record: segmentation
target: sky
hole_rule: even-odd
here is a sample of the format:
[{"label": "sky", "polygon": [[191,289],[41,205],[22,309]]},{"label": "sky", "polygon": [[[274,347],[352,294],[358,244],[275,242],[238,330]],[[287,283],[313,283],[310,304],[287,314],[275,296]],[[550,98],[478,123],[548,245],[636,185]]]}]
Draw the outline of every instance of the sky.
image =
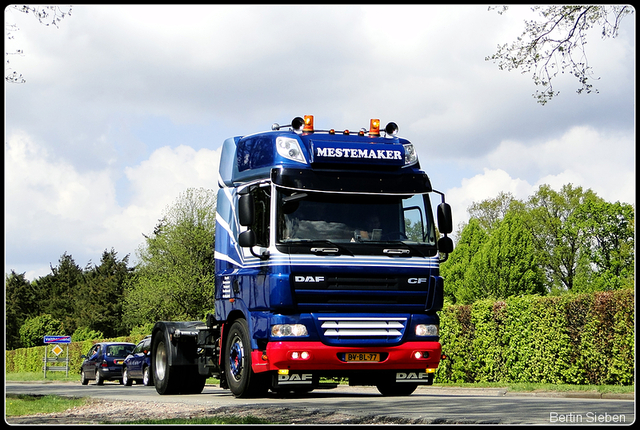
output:
[{"label": "sky", "polygon": [[24,76],[26,84],[5,83],[5,273],[24,273],[29,280],[48,275],[65,252],[81,267],[99,264],[103,252],[112,250],[136,264],[136,251],[167,209],[187,188],[217,188],[217,168],[223,140],[270,129],[273,123],[288,124],[294,116],[314,115],[316,129],[367,129],[371,117],[399,124],[399,135],[412,141],[434,188],[445,193],[456,225],[468,221],[468,205],[508,192],[524,200],[545,183],[557,190],[568,183],[590,189],[607,201],[635,204],[635,12],[624,18],[616,39],[602,39],[597,28],[589,33],[587,56],[599,94],[575,94],[579,83],[569,75],[559,75],[553,85],[561,94],[542,107],[532,96],[537,89],[529,75],[501,70],[485,58],[495,52],[498,45],[514,41],[524,29],[524,19],[536,17],[527,6],[512,6],[502,15],[481,5],[311,5],[204,5],[79,5],[55,27],[42,25],[32,16],[5,8],[5,24],[17,24],[13,39],[4,42],[7,53],[21,48],[23,55],[11,55],[9,67]]}]

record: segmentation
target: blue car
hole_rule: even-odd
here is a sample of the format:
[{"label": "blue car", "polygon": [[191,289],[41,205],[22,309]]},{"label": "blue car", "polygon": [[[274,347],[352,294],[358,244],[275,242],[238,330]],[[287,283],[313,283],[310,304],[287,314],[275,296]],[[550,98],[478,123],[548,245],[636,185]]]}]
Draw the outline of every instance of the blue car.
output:
[{"label": "blue car", "polygon": [[123,384],[126,386],[131,386],[134,380],[139,384],[141,383],[146,386],[150,386],[153,385],[153,380],[151,372],[151,336],[147,336],[135,346],[135,349],[125,358],[123,365]]},{"label": "blue car", "polygon": [[131,343],[115,342],[101,342],[93,345],[86,355],[81,355],[84,360],[81,366],[81,381],[82,385],[87,385],[89,380],[93,379],[97,385],[103,385],[104,381],[111,380],[117,380],[123,383],[122,378],[123,376],[122,371],[124,360],[135,348],[135,344]]}]

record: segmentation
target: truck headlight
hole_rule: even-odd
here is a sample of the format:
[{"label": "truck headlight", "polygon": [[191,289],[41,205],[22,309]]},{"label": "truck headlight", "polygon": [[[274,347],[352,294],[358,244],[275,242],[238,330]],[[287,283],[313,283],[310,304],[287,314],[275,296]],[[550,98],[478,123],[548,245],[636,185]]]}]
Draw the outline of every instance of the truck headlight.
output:
[{"label": "truck headlight", "polygon": [[416,336],[438,336],[438,329],[437,325],[431,324],[417,324],[415,327],[415,332]]},{"label": "truck headlight", "polygon": [[307,336],[308,332],[305,325],[301,324],[278,324],[272,326],[271,331],[271,335],[274,337],[294,337]]}]

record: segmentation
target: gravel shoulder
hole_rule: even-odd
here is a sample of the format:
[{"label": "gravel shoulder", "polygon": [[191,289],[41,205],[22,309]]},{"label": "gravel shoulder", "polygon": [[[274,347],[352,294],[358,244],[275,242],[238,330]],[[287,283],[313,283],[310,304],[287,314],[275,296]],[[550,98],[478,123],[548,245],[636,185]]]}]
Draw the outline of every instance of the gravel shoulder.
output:
[{"label": "gravel shoulder", "polygon": [[249,416],[259,418],[273,423],[286,424],[405,424],[414,423],[413,421],[399,418],[354,416],[333,411],[315,409],[262,407],[254,406],[241,408],[235,407],[224,407],[214,408],[198,405],[179,403],[142,402],[130,401],[114,401],[99,399],[93,399],[86,405],[70,409],[63,412],[15,417],[5,417],[6,422],[11,425],[30,424],[42,424],[46,425],[120,423],[148,419],[164,419],[177,418],[190,419],[208,417],[242,417]]}]

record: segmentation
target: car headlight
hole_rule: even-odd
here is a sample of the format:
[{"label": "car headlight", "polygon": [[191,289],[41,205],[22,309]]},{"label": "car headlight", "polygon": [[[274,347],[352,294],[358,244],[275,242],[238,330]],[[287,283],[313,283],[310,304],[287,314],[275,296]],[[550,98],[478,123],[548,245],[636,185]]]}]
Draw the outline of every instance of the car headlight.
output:
[{"label": "car headlight", "polygon": [[416,336],[438,336],[438,326],[433,324],[417,324],[415,327],[415,332]]},{"label": "car headlight", "polygon": [[307,336],[308,334],[307,330],[305,325],[301,324],[278,324],[272,326],[271,331],[271,335],[275,337],[292,337]]}]

